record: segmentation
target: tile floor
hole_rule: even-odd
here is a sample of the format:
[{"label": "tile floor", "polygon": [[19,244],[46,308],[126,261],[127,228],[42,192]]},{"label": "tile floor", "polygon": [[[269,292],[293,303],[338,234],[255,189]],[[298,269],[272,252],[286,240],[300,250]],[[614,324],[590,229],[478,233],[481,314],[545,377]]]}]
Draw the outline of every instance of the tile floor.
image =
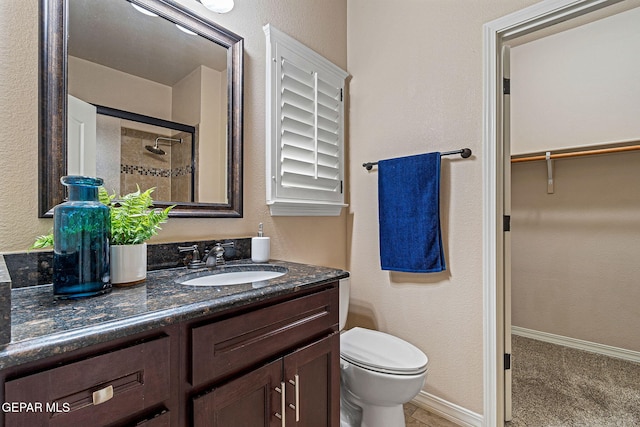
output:
[{"label": "tile floor", "polygon": [[426,410],[418,407],[410,402],[404,405],[405,421],[407,427],[458,427],[455,423],[429,412]]}]

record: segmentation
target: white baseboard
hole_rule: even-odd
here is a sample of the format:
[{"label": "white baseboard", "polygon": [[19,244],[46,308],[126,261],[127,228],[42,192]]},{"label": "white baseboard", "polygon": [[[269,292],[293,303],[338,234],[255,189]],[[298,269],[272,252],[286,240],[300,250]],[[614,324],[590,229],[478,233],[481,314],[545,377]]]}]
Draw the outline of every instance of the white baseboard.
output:
[{"label": "white baseboard", "polygon": [[422,390],[412,401],[415,405],[450,421],[460,426],[467,427],[479,427],[483,426],[483,416],[433,395]]},{"label": "white baseboard", "polygon": [[512,326],[512,334],[528,338],[560,345],[576,349],[604,355],[634,362],[640,363],[640,352],[625,349],[606,345],[577,339],[529,329],[515,326]]}]

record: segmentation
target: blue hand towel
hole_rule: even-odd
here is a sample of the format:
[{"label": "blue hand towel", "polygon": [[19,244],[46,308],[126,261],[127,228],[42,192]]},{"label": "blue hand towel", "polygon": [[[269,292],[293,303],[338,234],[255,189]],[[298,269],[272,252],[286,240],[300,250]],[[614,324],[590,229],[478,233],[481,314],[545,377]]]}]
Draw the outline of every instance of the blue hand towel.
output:
[{"label": "blue hand towel", "polygon": [[440,168],[440,153],[436,152],[400,158],[378,161],[379,230],[381,266],[383,270],[422,273],[439,272],[446,269],[441,237],[439,210]]}]

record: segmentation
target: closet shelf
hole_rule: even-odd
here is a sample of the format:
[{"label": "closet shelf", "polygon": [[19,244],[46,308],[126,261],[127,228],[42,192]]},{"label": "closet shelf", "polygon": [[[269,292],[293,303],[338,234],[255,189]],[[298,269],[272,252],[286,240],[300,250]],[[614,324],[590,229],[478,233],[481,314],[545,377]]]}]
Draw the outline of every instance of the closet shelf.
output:
[{"label": "closet shelf", "polygon": [[535,161],[539,161],[577,157],[593,155],[597,155],[627,152],[640,150],[640,145],[626,145],[624,146],[619,146],[607,148],[591,149],[575,151],[567,151],[551,154],[551,152],[547,152],[546,154],[523,157],[511,157],[511,163],[515,163]]}]

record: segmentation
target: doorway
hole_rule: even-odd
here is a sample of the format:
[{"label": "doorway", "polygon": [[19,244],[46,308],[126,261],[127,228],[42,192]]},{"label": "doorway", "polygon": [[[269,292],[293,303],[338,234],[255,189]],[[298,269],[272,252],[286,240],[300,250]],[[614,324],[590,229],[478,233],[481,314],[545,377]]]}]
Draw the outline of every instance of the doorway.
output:
[{"label": "doorway", "polygon": [[[513,420],[511,427],[526,425],[566,425],[567,419],[576,425],[607,425],[612,417],[623,425],[638,425],[640,417],[634,407],[640,399],[640,389],[624,379],[637,376],[640,353],[640,319],[635,302],[639,300],[637,255],[640,251],[640,230],[637,225],[637,215],[640,210],[640,175],[637,169],[640,157],[640,125],[638,121],[640,92],[637,72],[640,62],[635,59],[640,51],[640,8],[635,8],[601,18],[598,13],[598,19],[566,29],[569,22],[553,26],[561,31],[522,43],[518,38],[505,43],[510,46],[510,121],[511,173],[504,178],[511,183],[511,259],[505,262],[512,267],[511,298],[505,297],[505,305],[511,302],[512,322],[505,317],[506,348],[510,342],[507,328],[512,325],[512,363],[510,372],[512,376]],[[549,163],[545,159],[547,151],[551,153]]]},{"label": "doorway", "polygon": [[504,231],[508,223],[505,217],[509,207],[505,194],[510,183],[508,178],[509,167],[505,160],[509,155],[509,145],[505,144],[504,115],[505,101],[503,95],[501,51],[504,43],[518,37],[540,37],[539,31],[555,31],[551,27],[560,22],[568,21],[573,25],[581,19],[593,19],[593,12],[611,14],[614,7],[627,7],[615,4],[619,1],[595,0],[572,1],[568,0],[548,0],[484,25],[484,162],[483,166],[485,194],[484,207],[484,251],[485,255],[484,274],[484,309],[485,361],[484,367],[485,387],[485,426],[503,425],[508,412],[510,394],[508,368],[511,360],[507,355],[507,323],[510,312],[510,300],[508,279],[510,272],[510,263],[504,261],[509,243],[508,231]]}]

